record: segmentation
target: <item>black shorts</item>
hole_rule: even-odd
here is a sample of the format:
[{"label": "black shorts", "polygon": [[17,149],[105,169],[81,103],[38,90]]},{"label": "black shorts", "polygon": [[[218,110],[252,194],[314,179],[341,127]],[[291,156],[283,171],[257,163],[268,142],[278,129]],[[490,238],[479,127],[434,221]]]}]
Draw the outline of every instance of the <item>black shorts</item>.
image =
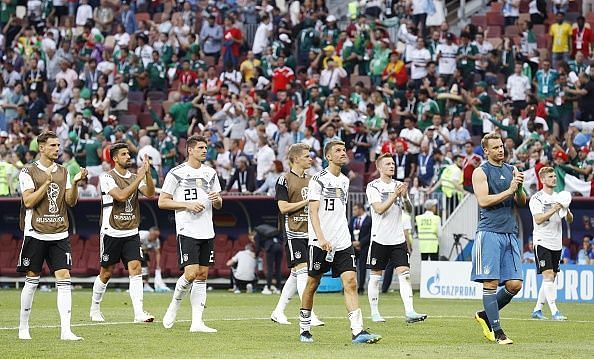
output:
[{"label": "black shorts", "polygon": [[395,268],[403,266],[410,268],[408,248],[406,242],[395,245],[384,245],[376,242],[372,242],[369,249],[366,262],[368,269],[377,270],[384,270],[387,266],[389,262],[393,263]]},{"label": "black shorts", "polygon": [[126,237],[113,237],[103,234],[101,237],[101,252],[100,261],[101,267],[107,268],[109,266],[116,264],[120,261],[127,267],[129,262],[135,260],[142,261],[143,254],[140,244],[140,239],[138,234]]},{"label": "black shorts", "polygon": [[179,268],[183,269],[185,266],[197,264],[203,266],[208,266],[214,264],[214,239],[197,239],[178,234],[177,238],[178,242],[177,251],[178,252]]},{"label": "black shorts", "polygon": [[320,276],[332,269],[332,277],[337,278],[343,273],[349,271],[356,272],[355,257],[354,249],[352,245],[346,249],[336,252],[334,256],[333,262],[330,263],[325,260],[327,252],[316,246],[309,245],[309,256],[308,275],[314,277]]},{"label": "black shorts", "polygon": [[71,269],[72,265],[71,246],[68,238],[55,241],[43,241],[32,237],[26,236],[23,241],[17,265],[17,272],[25,272],[30,271],[36,273],[41,273],[44,261],[47,263],[51,273],[63,269]]},{"label": "black shorts", "polygon": [[544,271],[552,269],[557,274],[560,270],[561,250],[551,250],[543,246],[537,245],[535,247],[535,261],[537,269],[537,273],[540,274]]},{"label": "black shorts", "polygon": [[307,263],[308,245],[308,239],[287,239],[285,246],[287,258],[287,263],[289,268],[292,268],[302,263]]}]

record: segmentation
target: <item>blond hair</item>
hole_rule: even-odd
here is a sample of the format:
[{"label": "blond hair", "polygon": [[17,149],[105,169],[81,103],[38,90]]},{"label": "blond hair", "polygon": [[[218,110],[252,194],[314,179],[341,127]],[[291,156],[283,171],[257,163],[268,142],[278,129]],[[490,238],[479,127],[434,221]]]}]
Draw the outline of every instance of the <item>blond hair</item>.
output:
[{"label": "blond hair", "polygon": [[289,164],[293,164],[296,158],[302,155],[303,151],[305,151],[309,152],[310,150],[310,146],[304,143],[297,143],[290,146],[287,153],[287,158],[289,162]]},{"label": "blond hair", "polygon": [[487,147],[489,139],[490,140],[502,140],[502,138],[500,134],[496,132],[490,132],[483,137],[481,141],[481,145],[483,149],[488,149]]},{"label": "blond hair", "polygon": [[551,173],[555,173],[555,172],[554,168],[549,166],[545,166],[540,169],[538,173],[539,178],[543,179],[547,174]]},{"label": "blond hair", "polygon": [[390,153],[382,153],[375,161],[376,167],[380,167],[379,166],[382,160],[388,158],[392,158],[392,154]]}]

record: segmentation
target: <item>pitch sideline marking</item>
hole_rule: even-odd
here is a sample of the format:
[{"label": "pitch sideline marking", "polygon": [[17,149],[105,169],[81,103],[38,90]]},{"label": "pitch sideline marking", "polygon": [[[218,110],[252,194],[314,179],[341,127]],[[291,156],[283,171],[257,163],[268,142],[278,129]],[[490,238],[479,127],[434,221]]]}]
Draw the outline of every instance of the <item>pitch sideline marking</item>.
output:
[{"label": "pitch sideline marking", "polygon": [[[97,322],[73,324],[70,327],[81,327],[104,326],[131,324],[139,324],[132,321],[122,321],[120,322]],[[263,320],[267,321],[271,320],[270,317],[257,317],[255,318],[233,318],[209,319],[203,320],[206,322],[229,321],[244,321]],[[428,319],[434,318],[441,319],[466,319],[471,320],[475,318],[468,316],[429,316]],[[36,326],[31,326],[30,329],[43,329],[60,328],[60,325],[40,325]],[[517,321],[540,321],[530,318],[500,318],[504,320]],[[594,320],[568,320],[562,322],[573,323],[594,323]],[[0,331],[9,331],[18,330],[20,327],[0,327]],[[405,319],[405,316],[384,316],[385,319]],[[336,320],[346,318],[341,316],[342,317],[324,317],[323,320]],[[184,319],[182,320],[176,320],[176,323],[192,322],[188,319]],[[155,320],[154,323],[162,323],[162,321]],[[297,316],[289,319],[298,320]],[[371,319],[369,316],[364,319]]]}]

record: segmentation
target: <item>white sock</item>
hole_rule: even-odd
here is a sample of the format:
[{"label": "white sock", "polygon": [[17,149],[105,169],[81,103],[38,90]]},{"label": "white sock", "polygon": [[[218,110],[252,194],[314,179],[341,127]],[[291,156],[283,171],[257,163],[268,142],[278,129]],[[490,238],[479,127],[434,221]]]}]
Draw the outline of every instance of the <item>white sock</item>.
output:
[{"label": "white sock", "polygon": [[71,329],[70,327],[71,317],[72,298],[71,297],[71,279],[62,279],[56,281],[57,293],[57,304],[61,322],[61,329],[62,333],[70,333]]},{"label": "white sock", "polygon": [[274,312],[284,313],[285,309],[288,304],[290,300],[295,294],[297,291],[297,278],[295,273],[291,272],[289,276],[282,289],[280,297]]},{"label": "white sock", "polygon": [[300,317],[299,315],[300,323],[300,333],[307,332],[309,332],[311,328],[311,310],[304,309],[300,309]]},{"label": "white sock", "polygon": [[546,301],[546,299],[544,289],[544,280],[543,283],[540,288],[539,291],[537,301],[533,311],[537,311],[542,310],[543,306]]},{"label": "white sock", "polygon": [[143,313],[143,284],[142,275],[137,275],[129,277],[130,282],[129,285],[129,292],[133,307],[135,317],[140,317]]},{"label": "white sock", "polygon": [[19,330],[29,330],[29,319],[31,311],[34,295],[39,283],[39,277],[25,277],[25,284],[22,290],[21,295],[20,321]]},{"label": "white sock", "polygon": [[381,275],[370,274],[368,284],[368,297],[372,315],[379,315],[379,308],[378,310],[379,303],[379,299],[380,285]]},{"label": "white sock", "polygon": [[353,335],[356,335],[360,333],[363,329],[363,321],[362,314],[360,308],[355,310],[348,313],[348,319],[349,319],[352,332]]},{"label": "white sock", "polygon": [[296,277],[297,289],[298,294],[301,300],[304,291],[307,284],[308,278],[308,272],[307,268],[303,268],[298,270],[295,272]]},{"label": "white sock", "polygon": [[91,311],[100,310],[100,304],[107,287],[108,283],[103,283],[100,278],[100,276],[97,276],[94,282],[92,296]]},{"label": "white sock", "polygon": [[173,298],[172,302],[177,304],[178,309],[181,304],[181,301],[187,292],[191,284],[191,282],[186,279],[184,275],[182,275],[178,280],[176,283],[175,289],[173,294]]},{"label": "white sock", "polygon": [[544,289],[545,296],[550,309],[552,314],[553,314],[557,313],[558,309],[556,305],[557,291],[556,285],[554,281],[548,281],[544,280],[542,286]]},{"label": "white sock", "polygon": [[400,290],[400,295],[402,299],[406,313],[414,312],[413,301],[413,292],[410,280],[410,272],[406,271],[398,275]]},{"label": "white sock", "polygon": [[206,302],[207,293],[206,292],[206,281],[200,280],[195,280],[190,294],[190,299],[192,310],[192,324],[198,324],[202,322],[202,316]]}]

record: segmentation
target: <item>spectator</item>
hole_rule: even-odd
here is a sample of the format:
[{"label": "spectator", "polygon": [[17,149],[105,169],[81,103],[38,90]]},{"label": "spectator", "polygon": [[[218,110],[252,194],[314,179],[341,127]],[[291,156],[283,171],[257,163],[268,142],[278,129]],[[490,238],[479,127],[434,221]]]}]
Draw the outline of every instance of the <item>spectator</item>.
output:
[{"label": "spectator", "polygon": [[431,55],[425,47],[425,43],[423,38],[419,37],[416,41],[416,47],[411,51],[410,58],[412,63],[411,68],[411,77],[417,89],[421,87],[423,79],[427,76],[427,65],[431,59]]},{"label": "spectator", "polygon": [[591,235],[585,235],[583,238],[582,242],[582,246],[580,250],[578,252],[577,257],[576,264],[581,265],[587,265],[592,263],[592,251],[591,246],[594,242]]},{"label": "spectator", "polygon": [[524,75],[522,73],[522,64],[516,63],[514,67],[514,72],[509,78],[508,76],[506,87],[507,87],[507,91],[512,101],[514,110],[513,114],[517,117],[521,111],[525,109],[527,104],[526,99],[527,98],[526,93],[529,92],[531,87],[529,79]]},{"label": "spectator", "polygon": [[528,249],[522,253],[522,263],[535,263],[535,255],[534,250],[533,243],[534,242],[530,241],[528,243]]},{"label": "spectator", "polygon": [[132,10],[128,1],[122,1],[121,5],[120,18],[120,23],[124,26],[125,30],[129,34],[134,34],[136,31],[138,26],[137,24],[136,17],[133,10]]},{"label": "spectator", "polygon": [[85,180],[81,180],[78,184],[79,189],[78,187],[79,196],[82,198],[97,198],[99,197],[99,193],[96,186],[93,185],[88,183],[88,179],[83,179]]},{"label": "spectator", "polygon": [[367,265],[368,251],[371,239],[371,217],[366,212],[363,204],[359,203],[355,203],[353,206],[353,211],[351,220],[349,222],[349,231],[350,229],[352,243],[355,250],[357,265],[357,273],[358,293],[360,294],[364,293],[367,274]]},{"label": "spectator", "polygon": [[547,16],[547,7],[546,0],[531,0],[529,3],[529,12],[532,25],[533,24],[543,24]]},{"label": "spectator", "polygon": [[554,88],[558,75],[557,71],[551,68],[551,62],[545,59],[542,63],[542,68],[537,71],[533,81],[536,87],[536,93],[539,99],[544,99],[548,97],[552,96]]},{"label": "spectator", "polygon": [[464,146],[464,159],[462,169],[463,167],[463,184],[464,190],[468,192],[473,193],[472,176],[475,169],[480,166],[482,162],[482,157],[474,153],[474,145],[472,141],[467,141]]},{"label": "spectator", "polygon": [[154,255],[155,271],[156,272],[155,279],[155,286],[158,290],[157,278],[161,269],[161,253],[160,231],[158,227],[154,226],[147,231],[145,230],[140,230],[138,234],[139,234],[141,249],[143,254],[141,263],[144,286],[144,292],[154,292],[155,290],[150,286],[149,281],[150,272],[149,271],[149,262],[154,260],[150,258]]},{"label": "spectator", "polygon": [[267,137],[265,136],[260,136],[259,141],[258,151],[255,158],[256,160],[256,186],[259,187],[264,183],[266,174],[270,171],[271,166],[276,158],[274,151],[269,147]]},{"label": "spectator", "polygon": [[160,152],[152,146],[150,136],[144,136],[139,139],[138,148],[138,153],[136,154],[136,158],[137,166],[140,166],[145,155],[148,156],[151,166],[158,172],[156,173],[161,173],[162,160]]},{"label": "spectator", "polygon": [[264,193],[271,197],[274,197],[276,192],[276,183],[281,174],[283,173],[284,169],[283,163],[281,161],[275,160],[272,165],[271,170],[266,176],[266,181],[253,193]]},{"label": "spectator", "polygon": [[504,6],[503,4],[502,11],[504,17],[505,26],[515,25],[519,17],[520,9],[520,0],[503,0]]},{"label": "spectator", "polygon": [[565,21],[565,12],[556,10],[555,15],[556,23],[552,24],[549,29],[549,35],[552,36],[552,64],[555,69],[559,61],[563,61],[565,62],[569,61],[570,43],[572,35],[572,27],[569,23]]},{"label": "spectator", "polygon": [[439,66],[438,71],[439,75],[443,77],[446,83],[449,83],[453,76],[454,72],[456,68],[456,59],[458,52],[458,46],[454,42],[454,36],[452,33],[448,33],[445,39],[445,43],[440,43],[437,47],[437,53],[436,60]]},{"label": "spectator", "polygon": [[[249,161],[245,156],[241,156],[236,159],[234,163],[234,169],[233,174],[228,181],[225,188],[226,191],[230,191],[235,190],[241,193],[249,193],[253,192],[257,189],[256,184],[256,169],[252,166],[250,166]],[[218,157],[217,160],[218,163]]]}]

